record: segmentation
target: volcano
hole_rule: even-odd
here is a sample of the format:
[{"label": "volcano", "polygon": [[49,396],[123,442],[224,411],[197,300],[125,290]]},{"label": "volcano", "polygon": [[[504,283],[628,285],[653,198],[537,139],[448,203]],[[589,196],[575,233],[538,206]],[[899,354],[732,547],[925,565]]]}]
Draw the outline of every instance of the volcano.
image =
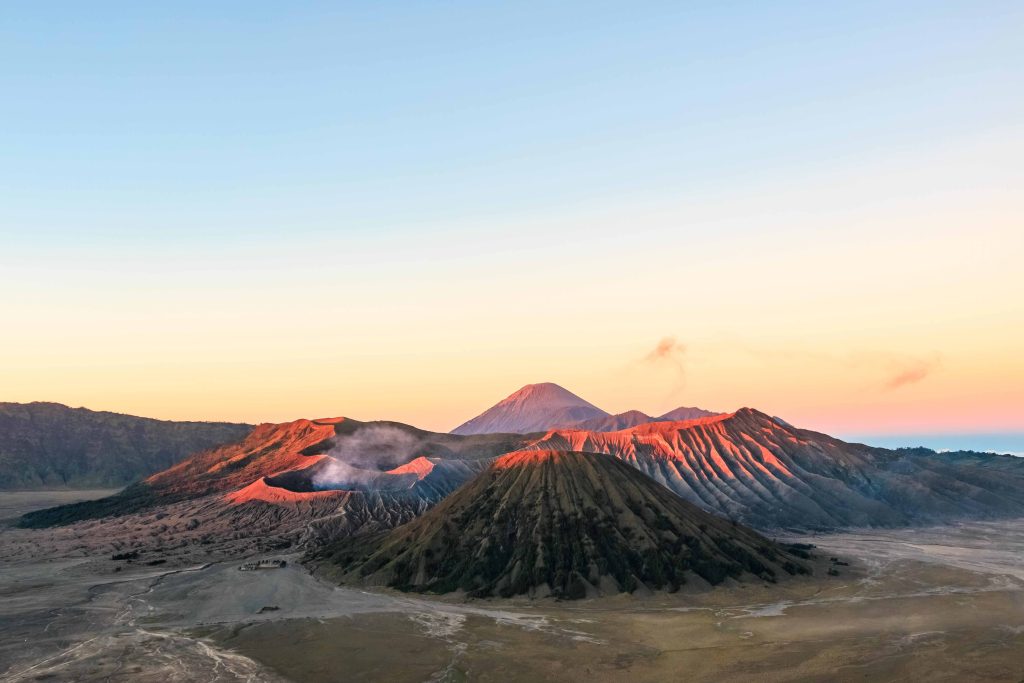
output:
[{"label": "volcano", "polygon": [[298,529],[313,520],[334,515],[339,518],[333,532],[346,533],[366,523],[395,526],[426,510],[489,465],[495,457],[524,445],[522,436],[503,434],[459,436],[429,432],[396,422],[365,422],[339,417],[258,425],[247,437],[238,442],[199,453],[108,498],[65,505],[29,513],[21,519],[22,526],[41,527],[112,516],[121,516],[181,503],[196,508],[195,517],[223,516],[230,525],[255,530],[248,521],[255,516]]},{"label": "volcano", "polygon": [[551,596],[570,599],[642,589],[675,591],[687,583],[704,587],[734,580],[773,582],[781,577],[808,571],[793,554],[752,530],[706,512],[685,501],[634,468],[608,455],[549,450],[511,453],[496,460],[491,467],[420,518],[387,533],[354,538],[324,552],[326,570],[343,581],[364,582],[406,590],[441,593],[463,591],[472,596]]},{"label": "volcano", "polygon": [[720,414],[695,407],[680,407],[655,418],[638,410],[630,410],[616,414],[610,414],[560,386],[552,383],[528,384],[504,399],[483,413],[454,429],[451,433],[460,435],[498,433],[514,433],[525,434],[561,428],[571,428],[599,432],[616,431],[652,422],[680,421],[714,416]]},{"label": "volcano", "polygon": [[507,397],[491,408],[452,430],[453,434],[464,435],[494,433],[527,433],[545,431],[554,427],[569,426],[589,419],[609,417],[608,413],[556,384],[550,383],[528,384]]},{"label": "volcano", "polygon": [[429,432],[396,422],[362,422],[344,417],[259,425],[242,441],[199,453],[108,498],[31,512],[20,519],[21,526],[40,527],[150,511],[155,516],[175,505],[183,525],[199,521],[199,535],[216,527],[246,534],[268,534],[283,529],[299,533],[316,526],[318,539],[329,539],[375,528],[392,528],[426,511],[491,465],[496,458],[513,451],[579,451],[605,454],[622,460],[692,504],[757,529],[828,529],[871,526],[888,527],[1024,515],[1024,458],[975,453],[938,453],[925,449],[890,450],[841,441],[827,435],[801,429],[747,407],[733,413],[673,422],[650,422],[615,431],[556,428],[530,434],[499,433],[464,436]]}]

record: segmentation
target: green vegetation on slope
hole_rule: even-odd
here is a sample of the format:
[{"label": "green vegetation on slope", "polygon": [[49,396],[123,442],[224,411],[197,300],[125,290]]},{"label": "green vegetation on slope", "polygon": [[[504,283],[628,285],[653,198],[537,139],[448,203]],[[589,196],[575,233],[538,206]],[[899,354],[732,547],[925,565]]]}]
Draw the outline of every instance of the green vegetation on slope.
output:
[{"label": "green vegetation on slope", "polygon": [[567,452],[525,452],[508,455],[422,517],[390,532],[339,542],[322,553],[324,571],[344,581],[382,583],[401,590],[443,593],[462,590],[474,597],[547,594],[573,600],[595,592],[635,591],[639,586],[673,591],[697,577],[711,585],[745,577],[772,582],[782,573],[806,573],[806,568],[791,553],[747,528],[711,515],[688,503],[627,464],[609,456]]}]

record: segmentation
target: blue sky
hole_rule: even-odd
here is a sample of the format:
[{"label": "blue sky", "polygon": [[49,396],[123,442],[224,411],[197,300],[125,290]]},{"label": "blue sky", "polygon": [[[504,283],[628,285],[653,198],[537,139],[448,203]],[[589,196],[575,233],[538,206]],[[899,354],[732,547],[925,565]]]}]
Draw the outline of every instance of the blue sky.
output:
[{"label": "blue sky", "polygon": [[[682,403],[726,410],[749,404],[807,426],[844,433],[1006,432],[1024,430],[1024,313],[1022,309],[1024,102],[1024,5],[1018,2],[702,3],[53,3],[10,3],[0,11],[0,287],[11,295],[1,299],[0,400],[52,400],[163,417],[269,420],[332,414],[400,419],[430,428],[449,428],[527,382],[556,381],[612,410],[641,409],[657,414]],[[665,337],[686,351],[664,367],[646,367],[641,360]]]},{"label": "blue sky", "polygon": [[1017,121],[1022,109],[1020,34],[1024,12],[1019,3],[775,3],[400,3],[249,3],[205,3],[25,3],[5,8],[0,33],[0,72],[7,95],[4,108],[3,215],[16,240],[49,236],[71,241],[144,234],[147,240],[315,234],[319,231],[414,230],[425,223],[482,219],[657,197],[666,193],[712,193],[793,170],[805,172],[877,152],[926,146],[934,139]]}]

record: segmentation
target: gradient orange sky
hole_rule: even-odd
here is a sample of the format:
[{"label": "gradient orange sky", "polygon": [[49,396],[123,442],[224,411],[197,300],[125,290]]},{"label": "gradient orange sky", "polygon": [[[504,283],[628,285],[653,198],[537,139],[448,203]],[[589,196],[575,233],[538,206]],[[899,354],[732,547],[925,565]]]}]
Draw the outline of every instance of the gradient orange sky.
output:
[{"label": "gradient orange sky", "polygon": [[[447,52],[389,32],[392,18],[364,8],[359,27],[305,9],[285,23],[268,21],[231,37],[240,51],[176,62],[184,45],[200,54],[221,49],[221,33],[202,33],[200,15],[170,29],[143,11],[129,17],[137,38],[106,43],[82,29],[78,47],[104,57],[84,64],[72,52],[46,52],[46,40],[7,43],[5,63],[46,72],[46,89],[28,74],[9,126],[14,154],[1,163],[0,242],[0,401],[46,400],[162,418],[273,421],[333,415],[390,419],[446,431],[528,382],[554,381],[612,412],[635,408],[655,415],[682,404],[722,411],[750,405],[803,426],[840,434],[1024,430],[1024,87],[1020,74],[1019,10],[1008,4],[987,20],[867,3],[838,22],[824,12],[744,18],[727,42],[704,35],[729,19],[712,10],[623,21],[609,10],[547,17],[556,27],[517,51],[529,13],[491,23],[472,13],[451,28],[444,17],[424,16]],[[391,55],[341,52],[349,29],[354,40],[402,41]],[[444,43],[446,34],[478,21],[503,35]]]}]

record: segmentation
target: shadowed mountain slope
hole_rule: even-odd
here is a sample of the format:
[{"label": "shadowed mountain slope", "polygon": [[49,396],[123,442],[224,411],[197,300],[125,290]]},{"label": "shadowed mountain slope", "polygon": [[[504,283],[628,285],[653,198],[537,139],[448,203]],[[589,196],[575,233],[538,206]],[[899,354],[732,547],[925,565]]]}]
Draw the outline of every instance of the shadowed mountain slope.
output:
[{"label": "shadowed mountain slope", "polygon": [[0,489],[119,487],[165,469],[192,454],[225,443],[236,442],[253,429],[250,425],[209,422],[174,422],[70,407],[55,403],[0,403]]},{"label": "shadowed mountain slope", "polygon": [[774,582],[778,576],[806,571],[796,558],[752,530],[716,517],[685,501],[630,466],[607,455],[555,451],[515,452],[497,459],[491,467],[420,518],[387,533],[347,540],[326,550],[324,571],[342,580],[388,585],[400,589],[443,593],[461,590],[475,596],[552,595],[563,598],[580,598],[599,593],[631,592],[639,587],[674,590],[685,584],[716,585],[730,578]]},{"label": "shadowed mountain slope", "polygon": [[526,433],[544,431],[553,427],[575,424],[589,419],[608,417],[607,413],[565,389],[553,383],[528,384],[481,414],[452,430],[452,434],[464,435],[492,433]]}]

